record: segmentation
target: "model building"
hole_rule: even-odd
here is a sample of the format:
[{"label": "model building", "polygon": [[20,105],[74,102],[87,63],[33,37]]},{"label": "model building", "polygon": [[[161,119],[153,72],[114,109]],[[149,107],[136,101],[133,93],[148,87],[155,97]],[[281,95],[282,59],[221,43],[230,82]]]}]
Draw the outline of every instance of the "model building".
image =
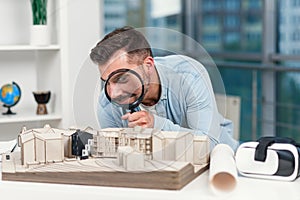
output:
[{"label": "model building", "polygon": [[[2,176],[3,180],[16,180],[55,183],[66,183],[77,184],[118,186],[152,188],[179,189],[205,170],[207,167],[209,159],[209,139],[205,136],[196,136],[189,132],[180,132],[162,131],[154,129],[138,127],[132,128],[110,128],[98,130],[87,128],[83,130],[75,129],[57,129],[46,125],[42,128],[32,129],[28,130],[24,127],[18,137],[18,143],[21,151],[3,155],[2,163]],[[159,184],[152,181],[147,181],[147,179],[156,180]],[[129,181],[135,178],[138,179],[134,182]],[[121,178],[127,181],[120,181]]]}]

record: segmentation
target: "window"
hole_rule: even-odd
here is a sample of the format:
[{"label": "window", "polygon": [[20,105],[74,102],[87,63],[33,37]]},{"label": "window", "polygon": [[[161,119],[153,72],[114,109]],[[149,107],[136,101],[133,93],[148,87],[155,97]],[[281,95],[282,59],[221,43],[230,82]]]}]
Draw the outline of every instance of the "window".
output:
[{"label": "window", "polygon": [[226,10],[230,11],[231,10],[239,10],[240,8],[240,0],[226,0],[228,1],[224,1],[225,5],[226,6],[224,6]]},{"label": "window", "polygon": [[[261,50],[261,38],[260,36],[262,32],[262,7],[256,7],[262,4],[255,3],[256,6],[254,6],[247,1],[241,7],[240,3],[246,1],[234,0],[227,1],[219,0],[212,1],[210,0],[202,0],[202,4],[198,4],[198,8],[199,16],[198,21],[203,22],[197,24],[203,24],[198,26],[199,34],[194,35],[200,43],[203,44],[206,49],[211,49],[211,46],[205,46],[211,44],[205,39],[209,39],[208,34],[214,35],[217,31],[222,39],[218,40],[219,44],[214,46],[220,48],[211,51],[239,51],[251,52],[255,51],[257,52]],[[217,9],[207,9],[208,6],[210,8],[214,6],[211,4],[221,6],[222,13]],[[250,35],[256,35],[256,41],[248,41],[247,38]],[[219,21],[223,21],[223,23],[218,23]]]},{"label": "window", "polygon": [[[128,1],[120,0],[104,0],[103,2],[104,10],[104,29],[105,33],[110,32],[116,28],[118,28],[127,25],[137,28],[152,27],[159,27],[166,28],[178,31],[181,31],[182,24],[181,23],[181,5],[180,0],[163,0],[165,1],[157,0],[126,0]],[[170,49],[174,48],[179,49],[181,48],[181,40],[174,44],[174,41],[178,40],[175,35],[170,33],[167,35],[157,35],[154,33],[149,34],[149,40],[155,42],[160,45],[164,44],[166,49]]]},{"label": "window", "polygon": [[220,10],[221,6],[220,8],[220,2],[217,0],[207,0],[202,2],[203,4],[202,3],[203,7],[203,11],[216,11]]},{"label": "window", "polygon": [[261,9],[262,5],[262,1],[260,0],[250,0],[252,1],[248,1],[248,7],[251,9]]},{"label": "window", "polygon": [[297,60],[300,54],[300,29],[298,28],[300,23],[300,0],[288,0],[286,1],[277,1],[279,6],[285,5],[284,9],[279,9],[277,13],[281,19],[284,15],[285,20],[284,22],[280,21],[278,25],[278,32],[280,36],[278,39],[278,54],[281,55],[282,59],[276,60],[282,66],[287,69],[284,71],[276,73],[276,82],[277,86],[276,93],[276,134],[280,136],[291,137],[300,142],[300,135],[298,134],[300,129],[299,124],[299,117],[300,111],[299,102],[300,82],[300,70],[297,71],[300,65],[299,59]]},{"label": "window", "polygon": [[239,17],[238,15],[234,16],[236,15],[229,15],[225,17],[224,22],[224,26],[228,28],[238,28],[240,24],[239,21]]},{"label": "window", "polygon": [[[253,140],[265,135],[290,136],[300,143],[300,104],[300,28],[300,0],[193,0],[189,1],[179,0],[131,0],[127,1],[119,0],[104,0],[104,29],[107,33],[114,28],[126,25],[137,27],[145,27],[149,26],[162,27],[182,32],[200,43],[210,54],[218,66],[228,95],[236,95],[241,97],[241,113],[240,136],[241,140]],[[165,35],[153,34],[152,39],[159,43],[164,43],[168,48],[184,49],[186,54],[193,56],[197,50],[188,50],[176,35]],[[186,16],[191,17],[185,21]]]},{"label": "window", "polygon": [[291,2],[293,7],[300,7],[300,0],[292,0],[292,2]]},{"label": "window", "polygon": [[[181,28],[180,16],[181,12],[181,7],[180,0],[166,0],[162,1],[158,0],[130,0],[126,1],[122,0],[104,0],[103,2],[104,10],[104,27],[112,27],[117,28],[121,26],[129,25],[136,28],[143,27],[149,27],[154,25],[163,27],[172,28],[178,30]],[[123,24],[118,23],[114,23],[112,19],[119,21],[123,20]]]},{"label": "window", "polygon": [[292,41],[297,41],[295,42],[300,41],[300,30],[295,30],[292,34],[292,39],[291,37]]},{"label": "window", "polygon": [[297,25],[295,26],[299,26],[300,24],[300,16],[299,15],[295,15],[293,16],[292,17],[292,24]]},{"label": "window", "polygon": [[220,23],[220,19],[217,17],[213,15],[207,15],[203,20],[204,27],[205,26],[209,26],[207,27],[211,26],[215,26],[219,24]]}]

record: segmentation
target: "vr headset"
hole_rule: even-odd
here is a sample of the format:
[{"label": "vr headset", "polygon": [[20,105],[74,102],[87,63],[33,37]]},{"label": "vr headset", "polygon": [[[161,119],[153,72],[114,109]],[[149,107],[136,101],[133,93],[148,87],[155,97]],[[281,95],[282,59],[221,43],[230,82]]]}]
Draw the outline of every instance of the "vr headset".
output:
[{"label": "vr headset", "polygon": [[240,174],[247,177],[260,178],[276,180],[292,181],[296,179],[300,174],[299,166],[300,162],[300,146],[293,140],[289,138],[273,137],[261,137],[258,141],[254,142],[246,142],[240,145],[237,150],[235,156],[237,168]]}]

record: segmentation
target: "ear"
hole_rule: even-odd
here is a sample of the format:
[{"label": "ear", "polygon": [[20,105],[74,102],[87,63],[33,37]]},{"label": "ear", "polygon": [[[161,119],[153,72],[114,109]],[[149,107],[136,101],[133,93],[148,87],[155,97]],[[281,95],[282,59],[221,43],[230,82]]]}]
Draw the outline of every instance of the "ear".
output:
[{"label": "ear", "polygon": [[146,57],[144,61],[144,65],[146,66],[147,70],[150,70],[154,69],[154,65],[155,67],[154,62],[154,61],[153,57],[149,56],[147,57]]}]

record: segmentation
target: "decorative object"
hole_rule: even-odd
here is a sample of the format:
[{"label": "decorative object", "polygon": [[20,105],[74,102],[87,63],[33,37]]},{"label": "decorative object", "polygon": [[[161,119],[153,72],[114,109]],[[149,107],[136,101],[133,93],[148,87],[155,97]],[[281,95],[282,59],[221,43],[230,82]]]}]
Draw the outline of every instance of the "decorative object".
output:
[{"label": "decorative object", "polygon": [[8,108],[7,112],[3,113],[5,115],[10,115],[15,114],[17,113],[13,113],[10,108],[14,106],[20,101],[21,95],[21,90],[18,84],[14,82],[11,83],[13,84],[6,84],[1,87],[0,92],[0,102],[1,100],[4,104],[2,105],[7,108]]},{"label": "decorative object", "polygon": [[49,28],[47,24],[47,0],[30,0],[31,2],[32,14],[33,24],[31,28],[31,33],[30,44],[33,45],[41,45],[39,46],[45,45],[49,45],[50,41]]},{"label": "decorative object", "polygon": [[37,108],[36,114],[41,115],[48,114],[46,105],[49,101],[50,100],[51,92],[49,91],[39,91],[37,92],[33,92],[34,97],[36,102],[38,103],[38,107]]}]

